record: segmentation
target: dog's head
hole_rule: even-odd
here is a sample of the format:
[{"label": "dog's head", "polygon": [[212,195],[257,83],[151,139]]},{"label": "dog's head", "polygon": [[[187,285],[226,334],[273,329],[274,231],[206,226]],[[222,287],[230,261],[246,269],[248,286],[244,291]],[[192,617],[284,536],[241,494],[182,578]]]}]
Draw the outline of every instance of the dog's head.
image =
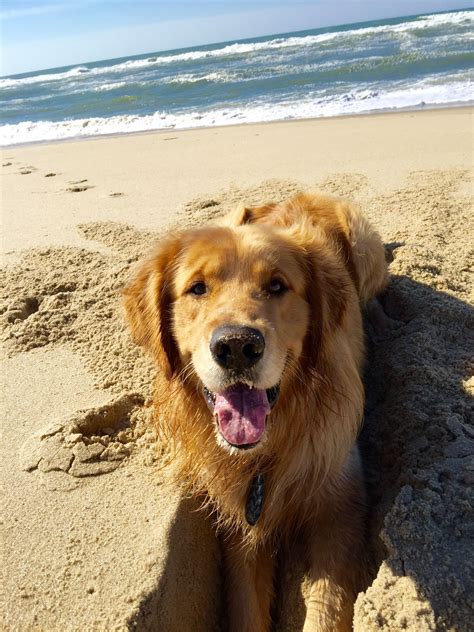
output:
[{"label": "dog's head", "polygon": [[326,249],[312,238],[305,238],[304,230],[294,231],[238,221],[244,225],[198,228],[171,235],[160,244],[156,252],[141,268],[133,281],[124,291],[126,311],[135,341],[149,349],[168,379],[197,386],[209,408],[206,424],[216,424],[218,442],[229,450],[252,450],[263,444],[269,429],[267,422],[281,392],[282,398],[292,381],[301,379],[316,364],[323,335],[342,318],[346,280]]}]

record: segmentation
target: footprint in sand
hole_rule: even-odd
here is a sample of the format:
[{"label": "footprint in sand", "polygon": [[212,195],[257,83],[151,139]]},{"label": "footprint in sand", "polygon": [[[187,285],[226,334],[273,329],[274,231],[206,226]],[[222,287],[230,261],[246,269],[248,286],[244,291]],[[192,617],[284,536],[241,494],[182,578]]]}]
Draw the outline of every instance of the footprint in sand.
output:
[{"label": "footprint in sand", "polygon": [[26,320],[30,316],[38,311],[39,307],[39,302],[37,298],[33,296],[28,296],[17,299],[14,303],[9,305],[3,316],[9,323]]},{"label": "footprint in sand", "polygon": [[118,197],[126,195],[122,192],[114,192],[109,194],[110,197]]},{"label": "footprint in sand", "polygon": [[210,208],[219,206],[221,203],[213,199],[197,199],[193,200],[185,205],[185,210],[202,210]]},{"label": "footprint in sand", "polygon": [[37,170],[37,168],[33,166],[29,165],[21,168],[19,173],[22,175],[25,175],[30,174],[35,171]]},{"label": "footprint in sand", "polygon": [[5,162],[7,163],[3,163],[2,166],[3,167],[7,167],[12,165],[12,162]]},{"label": "footprint in sand", "polygon": [[113,471],[131,454],[137,442],[145,433],[143,418],[148,410],[143,408],[144,400],[142,396],[136,393],[126,393],[106,404],[95,408],[79,411],[69,417],[52,422],[26,441],[21,450],[21,466],[24,471],[61,474],[79,478],[98,475]]},{"label": "footprint in sand", "polygon": [[385,258],[385,259],[387,263],[391,263],[393,262],[395,258],[395,254],[394,254],[397,249],[405,245],[405,242],[392,242],[384,244]]},{"label": "footprint in sand", "polygon": [[69,192],[74,192],[74,193],[78,192],[82,192],[92,188],[94,187],[90,185],[75,185],[70,187],[69,187],[65,190]]},{"label": "footprint in sand", "polygon": [[66,189],[66,191],[75,193],[78,192],[82,192],[92,188],[94,188],[94,186],[89,184],[87,179],[81,179],[83,180],[72,181],[68,181],[71,186]]},{"label": "footprint in sand", "polygon": [[57,175],[56,173],[52,172],[45,174],[44,178],[45,177],[53,177]]}]

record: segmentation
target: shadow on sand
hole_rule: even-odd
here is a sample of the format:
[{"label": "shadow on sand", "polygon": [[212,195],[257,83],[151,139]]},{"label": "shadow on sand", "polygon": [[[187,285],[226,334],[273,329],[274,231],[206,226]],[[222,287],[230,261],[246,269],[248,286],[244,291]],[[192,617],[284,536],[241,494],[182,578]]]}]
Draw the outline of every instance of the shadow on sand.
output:
[{"label": "shadow on sand", "polygon": [[[360,441],[372,506],[371,539],[379,567],[384,558],[388,568],[383,580],[360,599],[361,611],[372,612],[377,619],[377,625],[404,626],[408,629],[454,629],[459,631],[471,629],[473,613],[470,596],[474,593],[474,579],[468,553],[472,545],[473,469],[469,456],[474,453],[473,408],[474,310],[472,305],[404,276],[393,276],[389,288],[381,299],[386,314],[402,324],[384,336],[377,336],[368,324],[368,358],[366,374],[366,405],[365,422]],[[394,578],[408,578],[419,598],[418,605],[404,598],[403,584],[383,587],[389,573]],[[399,610],[393,613],[393,620],[385,621],[383,611],[392,600]],[[422,612],[423,600],[431,612]]]}]

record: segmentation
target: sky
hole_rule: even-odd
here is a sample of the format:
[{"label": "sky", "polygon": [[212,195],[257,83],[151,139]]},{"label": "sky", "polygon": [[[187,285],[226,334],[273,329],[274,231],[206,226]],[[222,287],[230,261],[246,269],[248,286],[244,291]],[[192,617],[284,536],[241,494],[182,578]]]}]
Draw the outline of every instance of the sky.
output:
[{"label": "sky", "polygon": [[0,0],[0,76],[8,75],[99,60],[205,44],[383,18],[472,7],[474,2],[459,0],[252,0]]}]

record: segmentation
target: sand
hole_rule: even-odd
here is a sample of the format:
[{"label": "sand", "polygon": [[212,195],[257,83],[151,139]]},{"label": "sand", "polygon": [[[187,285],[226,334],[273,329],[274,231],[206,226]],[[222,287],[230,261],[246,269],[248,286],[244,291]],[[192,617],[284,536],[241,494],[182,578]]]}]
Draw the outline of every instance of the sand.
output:
[{"label": "sand", "polygon": [[[3,563],[2,630],[220,630],[224,624],[219,550],[210,522],[191,499],[181,499],[170,478],[164,446],[158,446],[149,424],[151,386],[154,369],[148,358],[130,342],[122,319],[119,292],[133,265],[169,225],[189,225],[217,217],[238,204],[283,199],[298,190],[318,189],[358,200],[379,229],[393,260],[390,265],[392,280],[382,302],[392,324],[387,331],[374,330],[367,322],[366,422],[360,439],[372,505],[369,551],[375,558],[373,581],[356,600],[354,630],[469,630],[473,619],[474,569],[469,553],[472,542],[472,446],[473,252],[471,109],[458,109],[142,135],[4,149],[1,170],[4,268],[1,273],[0,314],[3,349],[2,447]],[[301,629],[306,585],[296,556],[283,562],[279,578],[276,630],[286,632]]]}]

